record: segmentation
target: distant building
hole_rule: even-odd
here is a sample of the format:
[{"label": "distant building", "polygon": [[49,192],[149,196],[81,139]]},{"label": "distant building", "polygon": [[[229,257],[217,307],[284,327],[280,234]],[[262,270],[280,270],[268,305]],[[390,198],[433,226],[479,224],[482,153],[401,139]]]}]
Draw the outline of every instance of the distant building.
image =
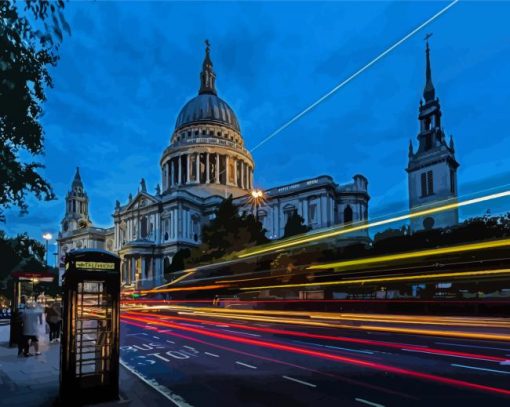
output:
[{"label": "distant building", "polygon": [[[453,137],[451,136],[448,144],[446,141],[445,134],[441,125],[441,111],[439,101],[435,94],[435,89],[432,81],[429,45],[427,41],[426,50],[426,81],[422,100],[420,101],[419,114],[420,130],[417,137],[418,141],[418,149],[414,153],[412,141],[409,146],[409,162],[407,167],[409,191],[409,204],[411,213],[449,203],[457,202],[457,170],[459,163],[455,160]],[[458,223],[458,209],[447,211],[411,219],[411,231],[452,226]]]},{"label": "distant building", "polygon": [[[139,287],[151,287],[162,283],[164,271],[178,250],[199,245],[202,226],[214,218],[216,209],[225,197],[232,195],[241,213],[254,212],[249,200],[253,186],[254,160],[245,146],[236,114],[227,103],[217,96],[213,67],[208,45],[202,67],[199,94],[186,103],[179,113],[169,146],[164,150],[160,162],[162,188],[158,186],[155,193],[149,193],[143,178],[135,196],[122,205],[117,201],[113,215],[114,227],[107,229],[93,228],[88,217],[88,201],[78,171],[67,198],[66,212],[59,237],[59,252],[61,259],[70,249],[83,247],[98,247],[117,253],[121,258],[122,284]],[[283,237],[286,221],[293,211],[303,217],[305,223],[314,229],[368,220],[368,181],[363,175],[355,175],[351,184],[339,185],[329,176],[321,176],[266,190],[264,204],[260,206],[258,216],[271,240]]]}]

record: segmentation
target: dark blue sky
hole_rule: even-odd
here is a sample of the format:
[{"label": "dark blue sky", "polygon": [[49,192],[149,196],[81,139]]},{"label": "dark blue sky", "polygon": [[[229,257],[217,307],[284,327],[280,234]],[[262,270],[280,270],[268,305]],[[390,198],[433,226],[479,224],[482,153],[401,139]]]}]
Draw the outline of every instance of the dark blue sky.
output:
[{"label": "dark blue sky", "polygon": [[[63,41],[59,65],[53,72],[55,87],[49,91],[43,121],[46,131],[45,174],[59,198],[51,203],[30,200],[29,216],[19,217],[15,211],[9,212],[6,228],[9,233],[27,231],[38,238],[44,230],[56,233],[64,213],[64,198],[78,165],[90,200],[90,215],[96,226],[109,226],[116,198],[125,203],[130,192],[134,195],[143,176],[151,192],[160,181],[159,159],[170,138],[179,109],[197,92],[205,38],[210,39],[219,95],[236,111],[247,147],[251,147],[447,4],[430,2],[303,2],[255,3],[79,2],[66,4],[66,14],[73,33]],[[456,6],[282,133],[254,152],[256,186],[266,188],[328,173],[339,183],[349,182],[353,174],[362,173],[369,179],[371,216],[403,210],[407,207],[407,153],[409,138],[415,140],[418,128],[417,111],[424,83],[424,34],[432,31],[431,48],[433,79],[442,106],[445,131],[455,137],[457,159],[461,165],[458,176],[461,195],[510,182],[508,115],[510,103],[510,2],[460,2]]]}]

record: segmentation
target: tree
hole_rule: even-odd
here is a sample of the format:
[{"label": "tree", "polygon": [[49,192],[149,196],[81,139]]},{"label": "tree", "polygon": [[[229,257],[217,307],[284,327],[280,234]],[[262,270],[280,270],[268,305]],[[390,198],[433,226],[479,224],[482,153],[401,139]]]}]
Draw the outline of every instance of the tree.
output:
[{"label": "tree", "polygon": [[183,270],[185,269],[185,265],[186,259],[188,259],[191,255],[191,251],[187,248],[183,248],[185,249],[181,249],[173,256],[172,261],[172,262],[164,271],[164,275],[168,274]]},{"label": "tree", "polygon": [[286,223],[284,230],[284,234],[283,238],[287,238],[295,235],[302,234],[308,232],[311,228],[304,224],[304,219],[296,211],[292,211],[289,216]]},{"label": "tree", "polygon": [[46,98],[45,89],[54,86],[49,71],[49,67],[55,66],[58,60],[57,52],[63,37],[63,30],[70,34],[70,29],[62,14],[65,3],[61,0],[54,2],[39,0],[26,0],[24,10],[20,10],[18,3],[11,1],[0,1],[0,181],[0,221],[5,221],[4,210],[14,205],[23,213],[27,212],[26,193],[33,193],[37,199],[54,200],[54,194],[50,185],[37,171],[44,166],[21,157],[37,156],[43,153],[44,131],[39,119],[43,112],[42,105]]},{"label": "tree", "polygon": [[254,215],[240,216],[238,208],[233,202],[232,195],[221,203],[217,209],[215,218],[208,224],[203,226],[201,239],[202,243],[198,248],[193,250],[190,258],[186,264],[196,264],[199,262],[219,258],[229,253],[242,250],[248,247],[268,242],[268,240],[265,235],[265,230],[260,222],[256,220]]},{"label": "tree", "polygon": [[[7,238],[4,232],[0,230],[0,258],[1,262],[0,273],[0,281],[3,283],[4,289],[10,278],[10,274],[14,270],[22,271],[26,270],[35,271],[45,271],[44,263],[45,251],[45,246],[36,240],[32,239],[26,234],[20,234],[13,238]],[[7,295],[10,296],[10,291]]]}]

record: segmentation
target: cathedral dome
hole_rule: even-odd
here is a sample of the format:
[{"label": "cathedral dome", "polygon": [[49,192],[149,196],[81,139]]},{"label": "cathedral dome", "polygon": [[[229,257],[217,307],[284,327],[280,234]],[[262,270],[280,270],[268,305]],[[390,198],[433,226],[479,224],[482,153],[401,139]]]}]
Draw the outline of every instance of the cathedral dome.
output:
[{"label": "cathedral dome", "polygon": [[240,133],[240,127],[236,115],[229,105],[215,94],[211,92],[212,93],[201,93],[186,103],[179,114],[176,121],[175,130],[179,129],[190,124],[209,123],[215,123],[229,127]]}]

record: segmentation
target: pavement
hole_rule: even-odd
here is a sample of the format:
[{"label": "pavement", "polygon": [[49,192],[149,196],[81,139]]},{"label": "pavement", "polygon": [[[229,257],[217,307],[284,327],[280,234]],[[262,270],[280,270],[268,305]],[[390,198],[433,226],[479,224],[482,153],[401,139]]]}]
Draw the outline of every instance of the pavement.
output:
[{"label": "pavement", "polygon": [[[0,328],[0,406],[46,407],[54,405],[57,399],[59,388],[59,378],[60,344],[41,343],[41,355],[26,358],[17,356],[17,347],[11,348],[8,345],[9,331],[10,327],[7,320],[1,320]],[[96,404],[95,406],[105,407],[122,406],[156,406],[170,404],[167,399],[151,387],[142,379],[122,366],[120,372],[120,400],[115,402]]]}]

